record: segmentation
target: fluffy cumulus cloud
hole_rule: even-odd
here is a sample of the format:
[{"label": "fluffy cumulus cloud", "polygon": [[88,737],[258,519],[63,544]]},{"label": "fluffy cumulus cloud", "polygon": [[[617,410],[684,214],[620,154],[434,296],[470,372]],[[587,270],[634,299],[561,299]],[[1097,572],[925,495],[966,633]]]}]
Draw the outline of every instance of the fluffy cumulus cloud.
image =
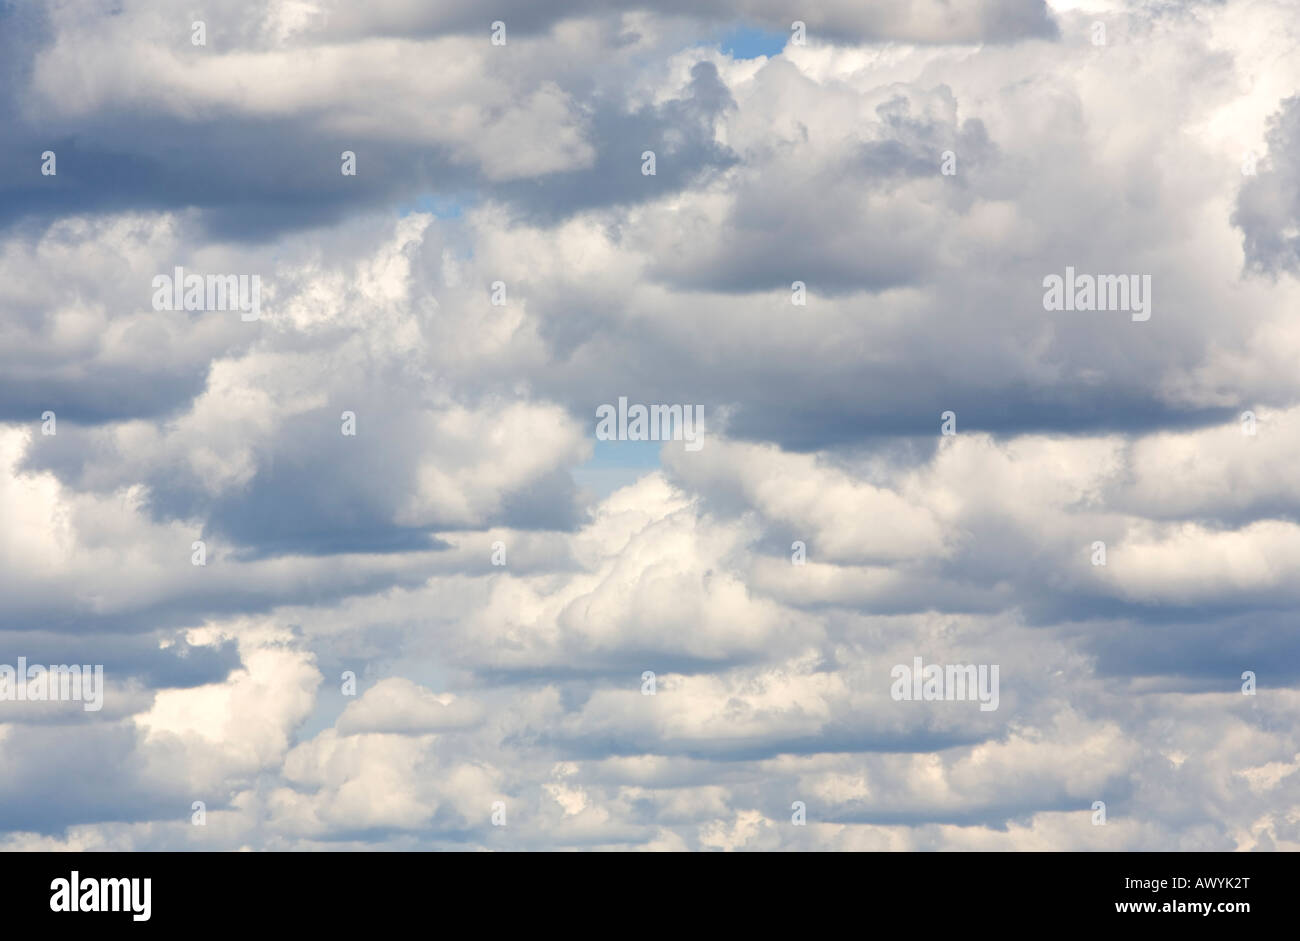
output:
[{"label": "fluffy cumulus cloud", "polygon": [[[229,0],[192,15],[164,2],[0,4],[0,664],[102,666],[95,698],[23,696],[0,669],[0,849],[1300,849],[1300,377],[1300,56],[1300,24],[1291,1],[913,0],[792,5],[759,0],[504,4]],[[596,414],[620,403],[699,408],[702,424],[671,440],[605,440]],[[155,286],[178,268],[201,277],[243,275],[249,292],[186,298]],[[1117,302],[1046,309],[1048,279],[1074,272]]]}]

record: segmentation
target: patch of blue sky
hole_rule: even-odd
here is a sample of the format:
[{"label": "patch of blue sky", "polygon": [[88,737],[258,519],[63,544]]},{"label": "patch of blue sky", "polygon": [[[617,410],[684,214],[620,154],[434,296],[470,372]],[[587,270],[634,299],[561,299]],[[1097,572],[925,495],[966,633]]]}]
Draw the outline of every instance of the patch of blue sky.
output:
[{"label": "patch of blue sky", "polygon": [[592,458],[572,471],[575,482],[601,500],[621,487],[631,484],[645,475],[661,469],[660,453],[663,443],[656,441],[611,441],[593,440],[594,449]]},{"label": "patch of blue sky", "polygon": [[738,26],[730,29],[719,38],[718,42],[722,51],[735,59],[752,59],[762,57],[773,57],[782,53],[789,37],[787,32],[773,31],[745,26]]},{"label": "patch of blue sky", "polygon": [[398,210],[399,216],[404,217],[414,212],[429,213],[440,219],[459,219],[465,209],[472,207],[473,201],[464,195],[445,196],[425,193],[418,196],[411,202],[399,205]]}]

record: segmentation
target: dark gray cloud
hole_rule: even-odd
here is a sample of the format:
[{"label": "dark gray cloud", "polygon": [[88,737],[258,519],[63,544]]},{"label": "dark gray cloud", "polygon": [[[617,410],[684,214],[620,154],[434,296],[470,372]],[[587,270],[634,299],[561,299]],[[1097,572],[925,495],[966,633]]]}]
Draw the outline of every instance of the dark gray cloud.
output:
[{"label": "dark gray cloud", "polygon": [[[508,201],[530,220],[554,222],[576,212],[606,206],[642,203],[682,190],[691,184],[704,185],[716,174],[737,162],[737,156],[715,142],[715,122],[734,102],[712,63],[700,62],[692,67],[689,84],[682,98],[625,112],[618,102],[594,102],[589,122],[597,153],[591,167],[572,173],[559,173],[498,186],[493,194]],[[648,151],[655,153],[655,175],[643,174],[643,154]]]},{"label": "dark gray cloud", "polygon": [[1244,178],[1232,222],[1242,229],[1247,265],[1258,272],[1276,275],[1283,272],[1295,273],[1300,265],[1300,235],[1296,232],[1300,221],[1300,168],[1297,164],[1297,151],[1300,146],[1300,96],[1293,96],[1282,101],[1278,110],[1270,117],[1267,138],[1267,158],[1256,154],[1259,161],[1254,174]]},{"label": "dark gray cloud", "polygon": [[742,20],[785,32],[801,15],[813,33],[837,42],[892,40],[948,42],[1009,42],[1029,38],[1057,36],[1057,29],[1044,0],[974,0],[959,10],[937,0],[882,0],[868,5],[835,2],[792,13],[788,5],[772,0],[670,0],[652,3],[642,0],[585,0],[563,5],[531,3],[526,0],[507,0],[487,12],[472,3],[442,4],[435,8],[409,0],[387,0],[360,8],[336,0],[322,19],[325,34],[337,36],[375,35],[438,35],[446,33],[486,33],[491,22],[502,21],[511,30],[531,37],[565,19],[606,13],[633,12],[701,19],[715,23]]}]

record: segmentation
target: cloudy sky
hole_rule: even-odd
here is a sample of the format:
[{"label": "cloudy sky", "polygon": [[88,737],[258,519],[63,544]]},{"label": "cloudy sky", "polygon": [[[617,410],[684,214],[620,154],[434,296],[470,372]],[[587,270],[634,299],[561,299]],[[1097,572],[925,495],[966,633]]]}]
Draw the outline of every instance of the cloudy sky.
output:
[{"label": "cloudy sky", "polygon": [[[0,664],[103,664],[105,705],[0,701],[0,849],[1270,850],[1300,848],[1300,26],[1293,0],[585,0],[577,3],[300,0],[0,0]],[[891,669],[914,660],[999,667],[1000,704],[895,699]],[[619,401],[702,406],[704,443],[596,439],[596,409]],[[1045,310],[1044,279],[1067,271],[1151,277],[1149,321],[1122,310]],[[229,310],[156,310],[154,278],[175,270],[260,278],[260,320]]]}]

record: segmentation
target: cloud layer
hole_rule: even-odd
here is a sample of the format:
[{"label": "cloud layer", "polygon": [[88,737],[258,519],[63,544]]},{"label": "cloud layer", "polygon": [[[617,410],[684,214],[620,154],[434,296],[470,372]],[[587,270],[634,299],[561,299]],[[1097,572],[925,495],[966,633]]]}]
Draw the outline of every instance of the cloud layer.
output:
[{"label": "cloud layer", "polygon": [[[0,663],[104,664],[105,706],[0,700],[2,849],[1300,849],[1300,490],[1299,166],[1300,26],[1288,1],[1164,4],[1011,0],[824,3],[804,14],[770,2],[505,4],[489,17],[472,4],[290,2],[213,4],[201,30],[165,3],[0,5],[0,461]],[[705,444],[597,440],[595,409],[618,401],[703,406]],[[154,309],[152,279],[175,270],[259,276],[261,314]],[[1067,273],[1151,276],[1151,319],[1120,310],[1044,310],[1044,278]],[[891,670],[914,664],[998,665],[999,704],[893,696]]]}]

